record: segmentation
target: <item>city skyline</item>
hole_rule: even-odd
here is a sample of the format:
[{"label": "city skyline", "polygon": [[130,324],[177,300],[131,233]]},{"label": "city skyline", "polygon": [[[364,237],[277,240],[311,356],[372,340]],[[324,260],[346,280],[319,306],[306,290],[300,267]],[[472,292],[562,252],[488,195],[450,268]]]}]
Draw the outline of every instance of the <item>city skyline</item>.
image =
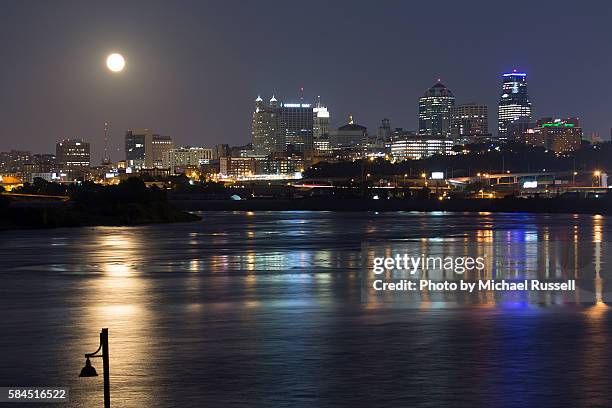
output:
[{"label": "city skyline", "polygon": [[[491,29],[511,19],[485,4],[462,6],[448,4],[436,23],[444,28],[424,38],[417,33],[425,23],[416,18],[435,12],[430,5],[401,5],[377,8],[378,17],[350,33],[332,36],[375,6],[352,2],[352,8],[329,6],[318,20],[316,4],[296,21],[288,22],[289,8],[261,4],[256,12],[251,5],[215,6],[185,2],[178,6],[148,2],[121,6],[122,16],[106,16],[104,6],[89,7],[87,13],[96,23],[76,22],[65,27],[58,23],[60,17],[67,19],[83,11],[77,4],[60,3],[40,6],[40,12],[26,17],[27,7],[8,5],[1,30],[9,60],[13,61],[0,69],[4,93],[0,106],[4,116],[0,129],[3,136],[0,150],[19,149],[50,153],[58,139],[80,138],[91,142],[92,162],[103,156],[104,122],[111,122],[109,150],[114,161],[121,158],[125,130],[146,127],[173,138],[179,145],[211,146],[218,143],[240,144],[249,143],[253,97],[263,92],[273,92],[287,102],[303,98],[313,104],[319,95],[332,114],[332,129],[343,125],[349,113],[373,131],[385,116],[394,128],[417,129],[417,100],[438,77],[453,91],[459,104],[475,103],[489,106],[489,129],[496,129],[496,112],[502,73],[516,69],[529,74],[529,92],[534,107],[533,118],[579,116],[587,135],[596,131],[607,141],[612,121],[608,113],[612,102],[610,85],[601,79],[612,67],[610,56],[595,52],[603,47],[607,29],[605,22],[579,6],[570,12],[559,6],[554,18],[571,24],[566,32],[549,33],[543,25],[505,25],[503,33]],[[560,65],[557,52],[568,47],[581,51],[580,55],[598,55],[592,74],[584,75],[584,58],[568,58]],[[103,61],[111,50],[125,54],[128,68],[120,75],[109,75]],[[265,51],[258,55],[249,37],[223,26],[230,17],[236,19],[247,33],[266,39]],[[462,16],[467,23],[475,7],[480,12],[478,29],[454,22],[452,16]],[[354,58],[343,54],[344,47],[366,56],[362,69],[354,69]],[[167,17],[171,27],[155,34],[148,26],[164,25]],[[543,5],[532,5],[524,12],[535,15],[547,8]],[[135,14],[143,14],[157,25],[140,23]],[[504,43],[513,38],[521,45],[509,51]],[[402,13],[410,14],[411,25],[400,24]],[[460,27],[466,38],[449,36]],[[474,37],[479,29],[492,35]],[[26,56],[20,52],[21,48],[31,50]],[[471,58],[458,58],[467,52]],[[268,36],[270,29],[278,34]]]}]

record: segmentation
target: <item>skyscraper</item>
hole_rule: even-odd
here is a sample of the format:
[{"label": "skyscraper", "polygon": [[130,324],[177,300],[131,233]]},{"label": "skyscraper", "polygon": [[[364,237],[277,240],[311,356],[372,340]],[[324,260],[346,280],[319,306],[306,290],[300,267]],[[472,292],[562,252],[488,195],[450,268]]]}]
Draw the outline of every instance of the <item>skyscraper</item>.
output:
[{"label": "skyscraper", "polygon": [[313,150],[313,121],[314,114],[313,109],[310,104],[298,103],[293,103],[289,104],[285,103],[279,109],[279,131],[284,134],[286,149],[289,152],[302,153]]},{"label": "skyscraper", "polygon": [[154,134],[152,129],[145,128],[139,129],[127,130],[125,138],[125,152],[127,165],[135,169],[144,169],[161,168],[164,153],[174,148],[174,142],[170,136],[163,136],[158,134]]},{"label": "skyscraper", "polygon": [[451,133],[453,140],[456,145],[461,145],[473,143],[485,142],[490,136],[488,129],[488,109],[486,105],[470,104],[465,104],[451,107]]},{"label": "skyscraper", "polygon": [[379,126],[377,134],[377,138],[382,142],[386,142],[390,141],[392,133],[390,122],[388,118],[383,118],[382,121],[381,126]]},{"label": "skyscraper", "polygon": [[149,168],[153,167],[152,153],[153,133],[152,129],[135,129],[126,131],[125,142],[125,150],[127,166],[137,169]]},{"label": "skyscraper", "polygon": [[330,114],[328,110],[325,106],[321,105],[320,100],[313,109],[313,138],[316,139],[329,134],[330,118]]},{"label": "skyscraper", "polygon": [[452,92],[438,80],[436,84],[426,91],[424,95],[419,98],[419,134],[424,135],[444,138],[450,136],[450,109],[455,103],[455,98]]},{"label": "skyscraper", "polygon": [[532,109],[530,100],[527,91],[527,74],[515,71],[502,74],[503,79],[501,96],[498,108],[498,139],[503,142],[509,140],[510,136],[508,131],[511,123],[520,119],[525,122],[530,122],[532,115]]},{"label": "skyscraper", "polygon": [[[262,155],[267,155],[278,152],[304,152],[313,150],[314,117],[315,113],[311,105],[304,103],[280,103],[273,95],[268,106],[264,105],[261,97],[256,98],[252,124],[252,141],[255,154]],[[317,111],[323,120],[326,110]],[[322,122],[318,122],[320,127]]]},{"label": "skyscraper", "polygon": [[313,149],[319,154],[327,153],[331,150],[329,141],[330,125],[330,113],[326,107],[321,104],[320,97],[316,105],[313,109]]},{"label": "skyscraper", "polygon": [[255,110],[252,116],[252,141],[255,154],[260,155],[268,155],[275,152],[284,151],[285,147],[284,139],[281,139],[277,133],[278,117],[276,110],[276,100],[274,96],[270,99],[270,106],[265,106],[261,97],[259,95],[255,101]]}]

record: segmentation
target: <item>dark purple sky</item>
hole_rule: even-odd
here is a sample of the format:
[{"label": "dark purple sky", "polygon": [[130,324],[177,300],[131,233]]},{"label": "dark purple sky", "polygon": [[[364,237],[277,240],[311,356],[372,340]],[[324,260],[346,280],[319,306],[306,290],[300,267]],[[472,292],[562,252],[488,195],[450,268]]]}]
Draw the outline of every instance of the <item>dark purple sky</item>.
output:
[{"label": "dark purple sky", "polygon": [[[0,15],[0,149],[20,148],[52,153],[56,139],[77,137],[92,141],[92,161],[96,163],[102,154],[103,121],[112,121],[111,144],[122,149],[112,155],[115,160],[123,157],[123,135],[126,128],[149,127],[173,137],[177,143],[208,146],[218,143],[240,144],[250,142],[250,122],[255,96],[269,97],[273,91],[283,101],[297,100],[299,87],[304,86],[307,100],[320,95],[331,111],[333,126],[343,125],[351,112],[357,121],[374,131],[382,117],[390,117],[392,127],[417,128],[417,98],[439,77],[455,93],[458,103],[476,102],[489,104],[491,126],[495,126],[501,72],[517,67],[529,73],[529,89],[536,116],[579,115],[587,133],[596,131],[608,139],[612,120],[612,48],[612,4],[608,2],[432,1],[356,1],[336,2],[301,1],[227,1],[65,2],[55,1],[4,1]],[[125,54],[128,68],[116,76],[105,70],[105,56],[113,50]]]}]

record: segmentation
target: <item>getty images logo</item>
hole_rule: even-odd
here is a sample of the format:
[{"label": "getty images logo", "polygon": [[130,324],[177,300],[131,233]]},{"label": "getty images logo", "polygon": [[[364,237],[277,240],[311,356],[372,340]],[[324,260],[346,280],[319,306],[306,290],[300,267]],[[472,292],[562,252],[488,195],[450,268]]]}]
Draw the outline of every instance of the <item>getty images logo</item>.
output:
[{"label": "getty images logo", "polygon": [[372,270],[374,274],[379,275],[386,271],[407,271],[412,275],[420,271],[424,272],[437,270],[452,271],[459,274],[474,270],[481,271],[485,269],[485,257],[425,256],[425,254],[416,257],[405,254],[403,255],[398,254],[393,257],[374,257]]}]

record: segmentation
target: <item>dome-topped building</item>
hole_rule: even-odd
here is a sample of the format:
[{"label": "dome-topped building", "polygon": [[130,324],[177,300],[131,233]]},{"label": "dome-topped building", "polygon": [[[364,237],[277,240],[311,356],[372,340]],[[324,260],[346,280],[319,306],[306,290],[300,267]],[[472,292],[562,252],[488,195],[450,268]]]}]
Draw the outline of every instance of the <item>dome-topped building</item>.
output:
[{"label": "dome-topped building", "polygon": [[419,98],[419,133],[423,135],[445,138],[450,136],[450,121],[451,109],[455,104],[455,97],[451,90],[439,81],[426,91],[423,96]]},{"label": "dome-topped building", "polygon": [[452,91],[439,81],[425,92],[424,97],[450,97],[454,98]]}]

